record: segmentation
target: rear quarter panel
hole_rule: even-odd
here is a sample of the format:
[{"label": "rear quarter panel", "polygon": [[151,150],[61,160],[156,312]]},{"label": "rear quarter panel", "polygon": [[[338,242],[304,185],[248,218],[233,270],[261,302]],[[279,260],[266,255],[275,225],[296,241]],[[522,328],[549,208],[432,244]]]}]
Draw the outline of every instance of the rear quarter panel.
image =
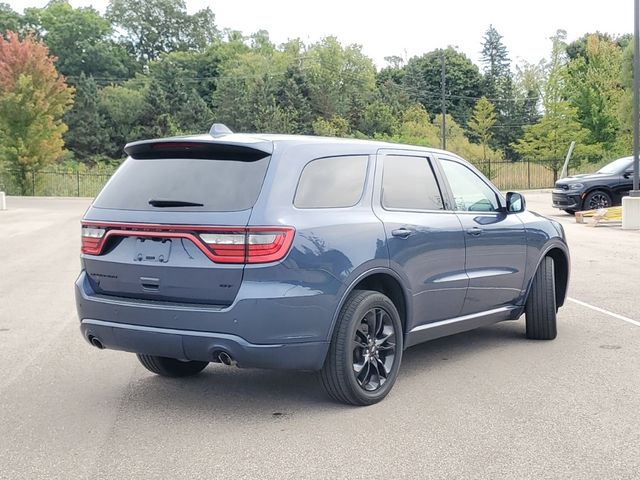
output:
[{"label": "rear quarter panel", "polygon": [[[298,311],[291,310],[290,317],[286,322],[294,330],[306,323],[307,309],[319,309],[318,316],[314,315],[315,334],[330,338],[333,319],[342,299],[353,279],[370,270],[388,268],[388,255],[383,225],[373,212],[371,206],[375,160],[369,148],[361,145],[317,146],[307,144],[288,146],[277,145],[267,174],[262,192],[253,210],[249,223],[254,226],[263,225],[285,225],[295,227],[296,233],[290,252],[281,264],[246,266],[242,289],[251,288],[258,297],[265,295],[274,296],[286,294],[285,285],[293,291],[310,293],[314,298],[307,298]],[[364,189],[357,206],[345,208],[296,208],[293,203],[298,180],[305,165],[315,159],[341,155],[368,155],[369,159]]]}]

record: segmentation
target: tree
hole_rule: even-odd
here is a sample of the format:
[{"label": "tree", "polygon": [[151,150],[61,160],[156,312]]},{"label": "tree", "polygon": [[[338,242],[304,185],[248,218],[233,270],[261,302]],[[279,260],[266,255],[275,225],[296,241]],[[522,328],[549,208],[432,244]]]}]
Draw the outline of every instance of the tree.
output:
[{"label": "tree", "polygon": [[433,113],[441,111],[441,59],[444,54],[446,69],[446,100],[447,110],[458,123],[466,127],[476,100],[481,96],[482,77],[478,68],[471,60],[462,53],[450,47],[445,50],[435,50],[420,57],[414,57],[408,61],[403,79],[404,86],[411,100],[422,104],[428,112]]},{"label": "tree", "polygon": [[144,107],[146,79],[133,79],[124,84],[117,86],[107,86],[99,91],[99,112],[104,120],[104,129],[108,138],[102,153],[114,159],[121,158],[124,153],[123,148],[126,143],[143,138],[142,114]]},{"label": "tree", "polygon": [[567,67],[566,89],[569,103],[577,109],[579,123],[590,132],[587,142],[594,144],[602,144],[606,151],[614,150],[620,125],[618,119],[618,110],[624,91],[620,80],[620,73],[622,69],[623,52],[618,44],[605,36],[594,34],[586,37],[584,46]]},{"label": "tree", "polygon": [[110,0],[107,10],[107,17],[122,33],[122,40],[129,45],[138,58],[146,62],[157,59],[162,53],[191,50],[202,51],[211,43],[218,38],[219,33],[215,25],[215,16],[209,8],[199,11],[192,15],[187,14],[185,0]]},{"label": "tree", "polygon": [[4,3],[0,2],[0,36],[5,34],[5,32],[9,31],[18,32],[20,31],[24,23],[22,16],[11,8],[9,4]]},{"label": "tree", "polygon": [[368,104],[365,108],[359,126],[359,130],[366,135],[371,137],[383,135],[392,135],[397,125],[397,121],[394,115],[392,108],[378,99]]},{"label": "tree", "polygon": [[336,115],[329,119],[319,118],[312,124],[315,135],[335,137],[349,137],[351,132],[350,131],[349,122],[345,119]]},{"label": "tree", "polygon": [[112,30],[110,23],[91,7],[74,8],[65,0],[53,0],[43,8],[29,8],[25,10],[25,20],[40,38],[48,47],[51,54],[57,57],[55,68],[72,83],[76,82],[82,73],[88,76],[115,78],[129,78],[137,68],[135,61],[131,58],[123,46],[117,44],[111,40]]},{"label": "tree", "polygon": [[506,152],[509,157],[515,156],[509,145],[521,136],[522,131],[520,127],[524,120],[521,115],[520,103],[516,93],[513,76],[510,68],[511,62],[507,49],[503,42],[502,37],[491,24],[483,38],[481,57],[481,62],[483,66],[483,89],[484,93],[494,105],[496,109],[498,127],[492,136],[491,145]]},{"label": "tree", "polygon": [[194,73],[189,67],[192,62],[183,62],[185,56],[193,54],[182,52],[177,52],[166,55],[160,60],[152,62],[149,67],[148,85],[145,92],[144,101],[141,117],[142,135],[148,138],[185,134],[202,133],[208,131],[212,123],[213,115],[209,107],[198,93],[192,81]]},{"label": "tree", "polygon": [[86,162],[96,155],[105,155],[106,145],[108,137],[105,127],[105,120],[99,109],[98,87],[92,77],[86,77],[83,72],[76,83],[76,92],[73,106],[66,114],[64,119],[69,129],[64,136],[65,144],[74,154],[77,160]]},{"label": "tree", "polygon": [[63,142],[62,135],[67,127],[62,121],[62,116],[72,103],[73,91],[55,69],[53,58],[49,56],[46,46],[38,42],[29,36],[21,41],[16,33],[9,32],[6,40],[0,36],[0,152],[24,194],[27,192],[29,172],[34,172],[55,161],[63,152]]},{"label": "tree", "polygon": [[349,124],[353,126],[357,125],[360,120],[364,108],[371,99],[375,91],[375,68],[372,60],[364,55],[359,45],[342,46],[335,37],[327,37],[309,47],[302,59],[302,69],[308,88],[309,98],[313,112],[326,120],[330,120],[333,116],[338,116],[348,120]]},{"label": "tree", "polygon": [[481,62],[483,66],[485,90],[485,93],[491,97],[497,97],[504,93],[505,84],[511,77],[510,65],[511,63],[506,46],[502,42],[502,37],[491,24],[489,28],[484,34],[481,55]]},{"label": "tree", "polygon": [[542,164],[546,168],[552,171],[555,181],[561,168],[570,145],[573,140],[577,143],[572,158],[575,165],[576,160],[597,158],[601,152],[597,146],[589,145],[586,142],[590,132],[583,128],[578,121],[576,109],[570,106],[568,102],[563,101],[556,104],[553,109],[546,112],[539,122],[534,125],[525,127],[524,136],[513,145],[514,149],[522,155],[525,159]]},{"label": "tree", "polygon": [[598,158],[602,153],[600,145],[589,144],[589,131],[580,124],[578,116],[578,110],[567,101],[566,96],[567,63],[568,59],[566,51],[566,32],[560,30],[552,38],[552,48],[550,60],[542,66],[546,75],[546,80],[542,87],[542,94],[544,115],[536,124],[524,127],[524,136],[512,145],[515,150],[528,160],[540,163],[546,168],[552,171],[555,180],[562,165],[567,152],[572,141],[577,142],[573,154],[573,162],[584,159],[588,160]]},{"label": "tree", "polygon": [[469,122],[469,128],[478,138],[483,149],[482,156],[482,164],[486,166],[485,176],[491,177],[491,169],[490,158],[486,155],[489,148],[489,143],[492,137],[491,131],[497,119],[497,115],[494,106],[486,97],[482,97],[475,106],[473,115]]}]

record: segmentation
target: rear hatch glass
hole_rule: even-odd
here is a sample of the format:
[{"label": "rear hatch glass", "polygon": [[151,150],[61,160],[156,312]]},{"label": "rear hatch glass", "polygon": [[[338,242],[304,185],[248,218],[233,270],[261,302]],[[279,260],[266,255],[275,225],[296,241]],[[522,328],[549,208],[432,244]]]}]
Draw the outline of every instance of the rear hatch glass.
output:
[{"label": "rear hatch glass", "polygon": [[[253,207],[260,192],[270,157],[254,160],[180,159],[179,158],[143,159],[130,158],[123,163],[96,199],[93,206],[99,208],[122,210],[153,210],[204,211],[222,212],[246,210]],[[161,207],[153,206],[152,201],[161,201],[155,205],[167,205]]]}]

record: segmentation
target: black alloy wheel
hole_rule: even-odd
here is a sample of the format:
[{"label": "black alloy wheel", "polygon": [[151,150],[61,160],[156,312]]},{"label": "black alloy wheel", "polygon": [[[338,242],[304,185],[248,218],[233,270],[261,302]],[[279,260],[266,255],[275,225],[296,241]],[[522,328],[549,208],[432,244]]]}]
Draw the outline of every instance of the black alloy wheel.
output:
[{"label": "black alloy wheel", "polygon": [[612,202],[611,198],[607,193],[602,191],[597,190],[588,194],[585,200],[585,206],[587,210],[594,210],[603,208],[607,208],[612,206]]},{"label": "black alloy wheel", "polygon": [[398,376],[403,352],[403,328],[399,313],[394,303],[384,294],[376,291],[356,290],[349,295],[339,314],[328,353],[319,377],[328,394],[337,401],[352,405],[371,405],[383,400],[392,388]]},{"label": "black alloy wheel", "polygon": [[361,388],[368,392],[373,392],[382,387],[389,377],[396,357],[396,336],[393,322],[388,312],[379,307],[374,307],[366,312],[356,328],[353,339],[353,361],[352,365],[354,377]]}]

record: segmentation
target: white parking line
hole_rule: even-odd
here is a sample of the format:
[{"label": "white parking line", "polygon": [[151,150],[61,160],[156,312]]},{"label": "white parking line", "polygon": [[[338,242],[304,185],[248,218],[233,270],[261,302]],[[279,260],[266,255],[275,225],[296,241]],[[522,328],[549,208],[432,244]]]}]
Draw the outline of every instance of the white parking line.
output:
[{"label": "white parking line", "polygon": [[598,312],[602,313],[621,320],[634,325],[640,327],[640,322],[632,319],[601,308],[573,298],[569,297],[568,300],[575,303]]}]

